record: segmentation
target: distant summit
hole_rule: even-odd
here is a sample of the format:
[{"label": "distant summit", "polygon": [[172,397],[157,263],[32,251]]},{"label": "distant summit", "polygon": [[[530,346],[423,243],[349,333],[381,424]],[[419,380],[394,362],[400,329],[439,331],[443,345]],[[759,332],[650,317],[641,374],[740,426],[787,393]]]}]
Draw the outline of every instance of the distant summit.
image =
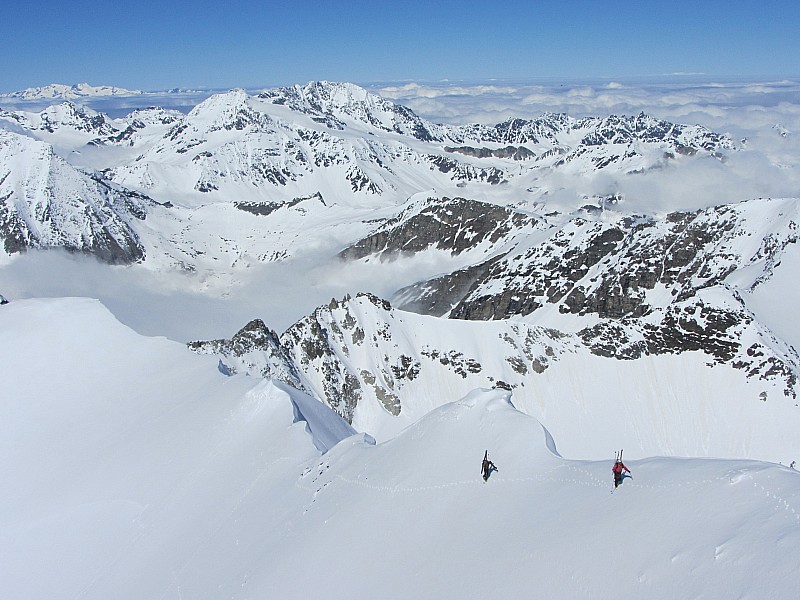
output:
[{"label": "distant summit", "polygon": [[142,95],[142,91],[109,86],[92,86],[85,82],[72,85],[58,84],[56,83],[41,87],[34,87],[19,91],[0,95],[0,97],[27,100],[64,99],[68,100],[91,97],[110,96],[125,96]]}]

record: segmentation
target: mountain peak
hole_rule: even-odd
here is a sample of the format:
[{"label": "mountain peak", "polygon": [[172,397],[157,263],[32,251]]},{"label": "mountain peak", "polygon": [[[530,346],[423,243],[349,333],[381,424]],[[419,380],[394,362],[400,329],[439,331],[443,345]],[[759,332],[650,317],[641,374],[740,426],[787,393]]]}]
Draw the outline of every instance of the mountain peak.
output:
[{"label": "mountain peak", "polygon": [[240,88],[235,88],[223,93],[215,94],[199,104],[188,113],[187,118],[199,129],[209,132],[223,129],[228,130],[242,130],[250,126],[254,126],[260,130],[270,130],[271,118],[266,114],[257,110],[253,105],[253,99],[246,91]]},{"label": "mountain peak", "polygon": [[394,103],[355,84],[346,82],[331,82],[323,80],[309,82],[304,85],[297,84],[293,86],[266,90],[259,95],[260,99],[276,104],[284,105],[296,111],[311,115],[314,120],[325,123],[329,128],[344,129],[348,121],[363,127],[364,124],[382,131],[411,135],[421,140],[430,141],[439,137],[432,132],[438,127],[422,119],[407,107]]}]

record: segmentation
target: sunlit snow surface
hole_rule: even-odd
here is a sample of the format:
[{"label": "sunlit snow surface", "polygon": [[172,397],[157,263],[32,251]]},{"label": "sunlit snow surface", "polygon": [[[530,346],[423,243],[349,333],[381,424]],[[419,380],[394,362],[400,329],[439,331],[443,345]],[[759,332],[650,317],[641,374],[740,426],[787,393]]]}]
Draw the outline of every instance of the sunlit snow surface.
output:
[{"label": "sunlit snow surface", "polygon": [[[655,452],[705,456],[766,454],[791,462],[793,400],[759,402],[739,371],[706,368],[703,356],[659,356],[597,369],[606,359],[584,356],[553,365],[522,391],[475,390],[471,380],[415,387],[399,420],[362,405],[354,423],[382,440],[354,430],[317,400],[278,383],[221,373],[216,357],[192,355],[180,341],[228,336],[256,316],[280,331],[333,297],[365,290],[387,298],[400,287],[458,268],[456,259],[430,252],[396,262],[346,265],[332,259],[341,248],[372,230],[371,218],[387,218],[417,196],[456,194],[536,212],[573,209],[594,194],[623,193],[621,212],[655,214],[765,197],[796,199],[800,187],[798,85],[791,81],[650,83],[600,81],[587,84],[383,85],[369,88],[438,123],[491,123],[563,111],[575,117],[646,113],[675,122],[697,123],[730,136],[738,148],[723,161],[701,160],[639,176],[552,174],[525,182],[531,203],[484,183],[433,189],[444,180],[412,181],[377,205],[370,201],[307,203],[278,215],[269,227],[228,205],[176,194],[174,210],[155,205],[140,230],[152,252],[144,265],[118,269],[54,252],[0,257],[0,293],[11,302],[0,307],[0,455],[0,597],[29,599],[258,598],[793,598],[800,586],[796,552],[800,541],[800,478],[787,466],[749,460],[650,457]],[[741,296],[755,316],[790,345],[800,340],[794,313],[798,260],[792,244],[769,280]],[[84,103],[117,119],[154,103],[170,109],[139,114],[152,119],[188,112],[210,92],[95,98]],[[91,136],[63,130],[45,136],[60,156],[81,167],[105,168],[100,152],[84,146]],[[419,337],[469,347],[483,345],[459,324],[425,327]],[[613,494],[610,468],[615,447],[624,444],[632,474]],[[545,308],[541,323],[571,331],[572,322]],[[499,467],[485,484],[479,474],[484,451]],[[750,398],[744,410],[717,402],[726,395]],[[51,101],[14,106],[4,98],[2,108],[42,111]],[[345,198],[347,189],[320,187],[328,200]],[[112,162],[136,158],[129,148],[118,148]],[[776,422],[775,429],[756,431],[761,417]],[[168,271],[183,259],[196,271]],[[242,185],[237,191],[256,198],[261,192]],[[6,120],[12,138],[25,129]],[[288,248],[291,260],[271,261]],[[740,269],[741,287],[751,273]],[[163,135],[168,125],[147,130]],[[607,456],[598,462],[574,458]]]},{"label": "sunlit snow surface", "polygon": [[[795,552],[800,540],[800,474],[783,466],[753,461],[653,458],[626,462],[634,475],[612,494],[611,461],[575,461],[559,457],[555,442],[538,421],[517,411],[508,391],[479,389],[437,408],[385,444],[353,431],[324,406],[288,388],[242,376],[226,377],[215,369],[213,358],[195,355],[167,339],[142,337],[117,322],[98,302],[82,299],[17,301],[0,307],[0,346],[6,350],[0,368],[4,389],[0,406],[3,493],[0,497],[0,574],[5,598],[515,598],[535,596],[554,598],[732,598],[792,598],[800,584]],[[480,462],[486,449],[498,468],[486,483],[480,477]]]}]

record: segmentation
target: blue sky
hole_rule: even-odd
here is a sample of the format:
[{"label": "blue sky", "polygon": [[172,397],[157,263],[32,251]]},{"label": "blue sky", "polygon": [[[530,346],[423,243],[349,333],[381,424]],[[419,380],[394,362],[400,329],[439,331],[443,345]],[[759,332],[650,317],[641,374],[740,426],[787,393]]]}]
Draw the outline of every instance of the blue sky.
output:
[{"label": "blue sky", "polygon": [[709,77],[771,78],[800,76],[800,0],[729,1],[705,0],[639,1],[471,1],[334,2],[192,1],[111,3],[94,0],[40,0],[1,10],[0,93],[57,82],[70,84],[81,82],[157,91],[173,87],[254,87],[304,82],[315,79],[359,82],[513,79],[628,77],[658,76],[676,73],[701,73]]}]

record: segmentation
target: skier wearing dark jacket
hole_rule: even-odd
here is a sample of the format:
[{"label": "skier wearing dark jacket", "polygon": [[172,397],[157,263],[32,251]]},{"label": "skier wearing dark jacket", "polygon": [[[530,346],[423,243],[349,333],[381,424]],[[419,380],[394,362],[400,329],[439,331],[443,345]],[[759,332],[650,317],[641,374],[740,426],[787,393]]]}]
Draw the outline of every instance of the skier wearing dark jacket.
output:
[{"label": "skier wearing dark jacket", "polygon": [[482,463],[481,471],[484,481],[488,479],[490,475],[492,470],[497,470],[497,469],[493,462],[488,459],[488,450],[486,450]]},{"label": "skier wearing dark jacket", "polygon": [[621,458],[617,458],[613,467],[612,466],[612,471],[614,475],[614,482],[615,488],[619,486],[622,481],[623,477],[623,473],[628,472],[630,475],[630,471],[623,463]]}]

